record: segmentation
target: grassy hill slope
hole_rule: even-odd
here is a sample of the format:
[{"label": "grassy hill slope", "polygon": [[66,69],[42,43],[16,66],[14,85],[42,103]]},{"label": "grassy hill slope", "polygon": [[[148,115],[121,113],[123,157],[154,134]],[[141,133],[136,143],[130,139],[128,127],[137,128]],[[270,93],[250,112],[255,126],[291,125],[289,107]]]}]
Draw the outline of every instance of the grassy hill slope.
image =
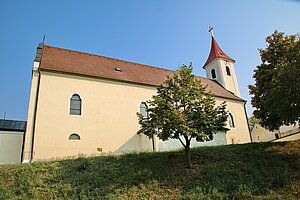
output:
[{"label": "grassy hill slope", "polygon": [[194,168],[189,170],[185,168],[185,160],[184,151],[130,154],[115,156],[107,156],[56,161],[0,166],[0,199],[215,199],[300,199],[300,141],[284,143],[263,143],[196,148],[192,149],[192,157]]}]

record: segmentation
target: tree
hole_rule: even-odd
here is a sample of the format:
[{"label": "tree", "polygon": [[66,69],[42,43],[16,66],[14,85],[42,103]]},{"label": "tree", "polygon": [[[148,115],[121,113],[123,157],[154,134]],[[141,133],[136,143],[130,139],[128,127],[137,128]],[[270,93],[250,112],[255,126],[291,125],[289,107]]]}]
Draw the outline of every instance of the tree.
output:
[{"label": "tree", "polygon": [[178,139],[183,146],[185,150],[188,168],[192,168],[190,149],[190,143],[192,138],[196,138],[199,141],[205,141],[212,140],[213,136],[216,131],[224,129],[227,114],[225,110],[226,106],[224,101],[219,107],[215,106],[216,102],[214,96],[209,92],[205,91],[206,87],[202,85],[200,80],[195,77],[192,73],[192,65],[188,66],[184,65],[170,76],[168,76],[164,83],[157,87],[157,95],[154,95],[151,100],[146,101],[149,106],[148,111],[149,113],[148,118],[143,117],[140,113],[137,113],[139,121],[145,135],[151,138],[155,135],[160,139],[164,141],[170,139]]},{"label": "tree", "polygon": [[260,120],[252,116],[253,117],[248,118],[248,122],[250,129],[250,133],[255,125],[256,124],[260,124]]},{"label": "tree", "polygon": [[282,32],[275,31],[271,36],[266,37],[267,46],[266,49],[259,49],[262,62],[254,72],[253,78],[255,78],[255,85],[249,85],[250,94],[254,95],[252,98],[251,103],[256,109],[253,113],[256,118],[260,120],[261,125],[271,130],[276,130],[282,125],[287,125],[294,124],[295,122],[300,120],[300,46],[299,35],[286,35]]}]

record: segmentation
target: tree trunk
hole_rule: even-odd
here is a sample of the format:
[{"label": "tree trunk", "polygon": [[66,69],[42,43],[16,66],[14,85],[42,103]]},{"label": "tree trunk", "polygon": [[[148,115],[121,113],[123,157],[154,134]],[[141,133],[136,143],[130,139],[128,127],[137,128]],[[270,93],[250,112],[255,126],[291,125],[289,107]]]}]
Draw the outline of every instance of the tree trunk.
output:
[{"label": "tree trunk", "polygon": [[187,168],[190,169],[192,168],[191,154],[190,149],[190,143],[187,139],[186,143],[185,150],[187,162]]}]

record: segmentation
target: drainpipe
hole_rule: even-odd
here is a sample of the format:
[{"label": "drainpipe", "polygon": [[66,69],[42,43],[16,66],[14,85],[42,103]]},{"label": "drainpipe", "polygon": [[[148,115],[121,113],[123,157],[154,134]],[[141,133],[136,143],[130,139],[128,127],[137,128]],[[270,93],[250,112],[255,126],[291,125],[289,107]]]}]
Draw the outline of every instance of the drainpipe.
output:
[{"label": "drainpipe", "polygon": [[252,135],[251,134],[250,129],[249,122],[246,110],[246,102],[245,100],[244,106],[244,110],[246,118],[248,129],[250,137],[251,143],[253,143]]},{"label": "drainpipe", "polygon": [[22,147],[21,154],[21,158],[20,163],[22,163],[23,159],[24,154],[23,156],[24,152],[25,140],[26,132],[26,128],[27,124],[26,123],[25,129],[23,134]]}]

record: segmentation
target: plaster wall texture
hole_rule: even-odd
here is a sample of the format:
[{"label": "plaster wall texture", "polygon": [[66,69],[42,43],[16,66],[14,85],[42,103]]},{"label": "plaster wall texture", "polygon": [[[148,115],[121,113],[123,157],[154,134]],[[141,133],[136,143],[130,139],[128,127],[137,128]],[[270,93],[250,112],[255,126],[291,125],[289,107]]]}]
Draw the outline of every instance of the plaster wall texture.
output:
[{"label": "plaster wall texture", "polygon": [[254,143],[255,142],[265,142],[276,139],[275,135],[276,133],[276,131],[270,131],[266,129],[258,124],[255,124],[251,132],[252,138]]},{"label": "plaster wall texture", "polygon": [[211,71],[213,70],[211,69],[214,69],[216,73],[216,78],[215,78],[223,87],[225,84],[225,80],[223,75],[222,77],[221,64],[221,60],[220,58],[216,58],[215,60],[210,63],[206,66],[205,67],[206,73],[206,77],[210,79],[213,79]]},{"label": "plaster wall texture", "polygon": [[[152,141],[141,134],[136,134],[140,128],[136,114],[139,110],[140,103],[149,99],[156,93],[156,88],[151,86],[146,86],[109,80],[70,75],[59,73],[53,73],[42,71],[41,78],[36,119],[33,153],[33,160],[41,160],[59,158],[81,154],[92,155],[98,155],[103,152],[110,153],[124,153],[136,151],[152,151]],[[231,129],[226,135],[226,142],[222,139],[222,144],[240,143],[250,142],[250,139],[244,107],[244,102],[225,99],[217,98],[217,105],[224,101],[227,101],[227,107],[234,117],[236,127]],[[79,94],[82,100],[82,115],[69,115],[70,98],[74,94]],[[159,150],[169,149],[169,142],[165,142],[155,139],[155,148]],[[32,138],[30,131],[32,124],[33,117],[32,110],[30,110],[28,116],[28,136],[25,140]],[[74,133],[78,134],[82,140],[68,140],[69,136]],[[34,90],[32,89],[29,108],[33,110]],[[35,79],[33,78],[32,88],[36,87]],[[27,148],[31,142],[26,141]],[[30,151],[28,147],[25,154]],[[97,151],[101,148],[102,152]]]},{"label": "plaster wall texture", "polygon": [[295,124],[289,125],[284,125],[279,128],[279,132],[281,137],[294,133],[299,131],[300,127],[299,126],[299,122],[296,121]]},{"label": "plaster wall texture", "polygon": [[39,71],[38,73],[39,62],[34,62],[32,73],[31,88],[30,92],[30,96],[28,110],[27,122],[25,138],[24,143],[23,157],[23,161],[21,162],[29,162],[31,158],[31,154],[32,138],[33,140],[32,136],[34,124],[34,114],[35,110],[38,85]]},{"label": "plaster wall texture", "polygon": [[21,161],[21,154],[22,150],[23,138],[24,132],[10,131],[0,131],[0,164],[11,164],[20,163]]},{"label": "plaster wall texture", "polygon": [[280,127],[279,130],[271,131],[270,131],[267,129],[258,124],[255,124],[251,132],[252,138],[253,138],[253,142],[265,142],[273,140],[277,139],[276,138],[275,134],[276,135],[277,133],[278,137],[284,137],[297,132],[299,131],[299,123],[297,122],[294,123],[296,124],[287,126],[285,125]]},{"label": "plaster wall texture", "polygon": [[[226,145],[227,143],[226,134],[223,132],[219,132],[215,134],[213,140],[204,142],[200,142],[196,141],[197,140],[193,138],[191,141],[191,147],[208,146],[213,146]],[[183,147],[179,140],[175,139],[171,139],[160,143],[158,147],[159,150],[162,151],[175,150]],[[182,136],[182,141],[184,141],[184,139]]]},{"label": "plaster wall texture", "polygon": [[[224,58],[215,58],[213,61],[206,66],[205,65],[206,74],[208,78],[212,79],[211,70],[214,69],[215,69],[216,73],[216,80],[225,88],[233,93],[237,96],[240,97],[240,93],[237,80],[235,71],[233,61],[228,60],[224,60]],[[231,75],[227,75],[226,68],[226,66],[228,66],[230,70]]]},{"label": "plaster wall texture", "polygon": [[251,142],[250,134],[248,126],[247,117],[245,111],[244,102],[235,101],[226,99],[216,98],[216,102],[218,106],[220,104],[225,101],[226,101],[227,106],[227,110],[231,113],[233,118],[235,127],[230,127],[228,122],[227,121],[227,126],[230,130],[226,133],[227,143],[228,144],[238,144],[247,143]]},{"label": "plaster wall texture", "polygon": [[[156,92],[155,88],[145,88],[144,86],[132,85],[120,82],[86,78],[82,77],[42,72],[41,77],[39,99],[37,111],[37,119],[34,143],[34,158],[38,159],[60,157],[67,155],[88,154],[99,154],[97,148],[102,148],[102,152],[110,152],[115,153],[146,150],[152,150],[151,141],[142,135],[135,134],[140,128],[136,114],[139,110],[140,103],[150,98]],[[69,115],[70,98],[74,94],[79,94],[82,100],[82,111],[81,115]],[[73,133],[78,134],[82,139],[76,141],[67,139]]]}]

